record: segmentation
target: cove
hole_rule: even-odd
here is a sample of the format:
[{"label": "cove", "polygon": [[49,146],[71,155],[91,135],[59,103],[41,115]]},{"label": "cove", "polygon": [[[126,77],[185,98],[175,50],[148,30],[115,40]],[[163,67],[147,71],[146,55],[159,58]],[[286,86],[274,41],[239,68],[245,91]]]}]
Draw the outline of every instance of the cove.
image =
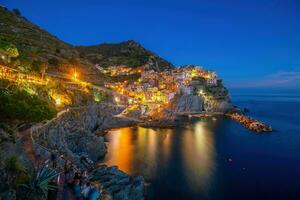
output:
[{"label": "cove", "polygon": [[[300,109],[299,102],[271,101],[254,99],[241,101],[236,103],[251,108],[251,115],[272,124],[276,129],[273,133],[263,134],[254,133],[246,129],[240,124],[225,117],[220,117],[215,120],[211,118],[193,118],[182,125],[171,129],[132,127],[111,130],[105,137],[107,141],[108,151],[104,161],[107,165],[116,165],[123,171],[131,175],[142,175],[148,183],[146,189],[146,199],[269,199],[298,198],[299,181],[300,155],[294,152],[300,152],[299,144],[300,140],[299,132],[299,117],[296,111]],[[296,114],[291,115],[292,110]]]}]

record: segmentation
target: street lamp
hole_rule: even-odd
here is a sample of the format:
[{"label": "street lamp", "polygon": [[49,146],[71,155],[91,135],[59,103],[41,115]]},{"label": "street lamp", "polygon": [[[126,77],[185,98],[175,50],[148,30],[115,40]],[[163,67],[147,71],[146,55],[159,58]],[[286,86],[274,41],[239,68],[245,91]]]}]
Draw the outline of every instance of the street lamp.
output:
[{"label": "street lamp", "polygon": [[56,105],[61,105],[61,99],[60,98],[56,98],[55,101]]}]

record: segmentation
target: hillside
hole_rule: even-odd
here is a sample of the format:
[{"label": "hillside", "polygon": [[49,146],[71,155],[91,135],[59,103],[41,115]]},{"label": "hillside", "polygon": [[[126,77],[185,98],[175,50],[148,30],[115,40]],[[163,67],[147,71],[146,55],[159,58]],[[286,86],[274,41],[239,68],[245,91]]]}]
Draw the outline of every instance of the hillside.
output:
[{"label": "hillside", "polygon": [[99,72],[92,63],[85,59],[80,57],[78,51],[70,44],[64,42],[38,26],[32,23],[18,13],[10,11],[4,7],[0,6],[0,40],[9,42],[17,47],[19,54],[18,58],[13,62],[11,63],[11,67],[16,67],[31,71],[32,68],[39,68],[34,66],[41,63],[46,65],[46,72],[54,74],[70,74],[76,71],[80,74],[81,79],[101,84],[108,78]]},{"label": "hillside", "polygon": [[57,73],[68,73],[76,68],[85,79],[88,78],[97,81],[97,79],[106,79],[103,74],[101,74],[95,66],[95,64],[99,64],[100,66],[123,65],[134,67],[144,65],[148,66],[148,69],[159,71],[171,68],[173,65],[157,55],[142,47],[141,45],[134,41],[128,41],[117,44],[103,44],[91,46],[82,46],[76,47],[63,41],[40,27],[32,23],[16,11],[13,12],[0,5],[0,40],[8,41],[17,47],[20,53],[19,60],[27,64],[36,61],[49,64],[48,65],[47,71]]},{"label": "hillside", "polygon": [[127,66],[132,67],[146,66],[146,68],[157,71],[162,71],[170,69],[174,66],[169,62],[148,50],[144,48],[138,43],[132,40],[127,41],[119,43],[111,44],[113,43],[107,43],[98,45],[90,46],[79,46],[75,48],[80,52],[80,55],[86,57],[90,61],[103,67],[111,66],[116,65],[123,65]]},{"label": "hillside", "polygon": [[10,11],[3,7],[0,7],[0,38],[11,42],[18,47],[20,51],[35,59],[39,58],[45,61],[49,59],[54,58],[61,60],[66,59],[66,60],[70,57],[78,57],[78,53],[71,45],[64,42],[60,40],[56,37],[44,30],[40,27],[33,24],[24,17]]}]

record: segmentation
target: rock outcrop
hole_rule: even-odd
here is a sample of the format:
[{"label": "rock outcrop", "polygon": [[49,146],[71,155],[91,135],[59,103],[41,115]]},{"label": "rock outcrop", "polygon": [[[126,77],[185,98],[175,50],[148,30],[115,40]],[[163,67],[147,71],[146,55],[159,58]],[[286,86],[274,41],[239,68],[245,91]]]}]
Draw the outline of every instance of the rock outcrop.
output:
[{"label": "rock outcrop", "polygon": [[[76,110],[72,110],[64,114],[60,117],[50,122],[45,126],[35,131],[33,135],[36,143],[40,144],[35,146],[37,151],[44,157],[49,157],[49,151],[45,151],[41,146],[41,145],[49,149],[57,149],[59,153],[65,155],[68,160],[73,160],[77,167],[84,167],[83,163],[81,163],[82,156],[86,157],[95,162],[101,158],[106,154],[106,147],[104,138],[95,134],[106,129],[120,126],[120,123],[125,126],[130,126],[133,122],[127,119],[121,119],[113,116],[121,112],[120,108],[112,106],[92,104],[84,108]],[[144,193],[144,179],[141,177],[132,177],[121,171],[116,167],[108,167],[103,165],[94,169],[90,176],[90,180],[99,182],[102,187],[104,192],[100,194],[102,199],[130,200],[132,199],[139,200],[143,199]]]},{"label": "rock outcrop", "polygon": [[64,114],[58,118],[53,120],[47,124],[37,130],[33,135],[36,143],[38,143],[49,149],[56,149],[60,152],[78,161],[81,155],[86,155],[95,162],[106,154],[106,148],[104,138],[100,136],[95,135],[95,131],[99,130],[103,130],[105,128],[110,128],[106,122],[114,119],[113,115],[120,112],[119,108],[111,106],[93,104],[86,107],[76,109],[72,109]]},{"label": "rock outcrop", "polygon": [[204,101],[202,97],[194,95],[182,95],[178,100],[178,102],[175,109],[175,112],[179,113],[182,112],[199,112],[203,111],[203,105]]},{"label": "rock outcrop", "polygon": [[115,166],[111,167],[107,167],[106,165],[102,165],[104,166],[100,166],[97,170],[95,170],[91,176],[91,180],[94,181],[99,181],[104,189],[112,199],[117,200],[140,200],[144,199],[144,181],[143,177],[140,176],[136,177],[132,177],[121,171]]}]

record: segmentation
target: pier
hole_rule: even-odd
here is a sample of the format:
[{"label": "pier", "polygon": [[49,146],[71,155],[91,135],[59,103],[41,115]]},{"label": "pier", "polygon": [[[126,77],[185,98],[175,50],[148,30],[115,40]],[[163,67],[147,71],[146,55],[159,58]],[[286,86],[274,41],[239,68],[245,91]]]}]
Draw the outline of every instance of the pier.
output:
[{"label": "pier", "polygon": [[177,113],[177,116],[184,116],[189,118],[196,117],[203,118],[203,117],[222,116],[226,116],[233,120],[238,122],[248,129],[252,131],[260,133],[261,132],[270,132],[273,130],[272,127],[264,123],[254,119],[250,117],[243,114],[238,113],[234,112],[232,113],[212,112],[197,112],[191,113],[185,112],[184,112]]}]

